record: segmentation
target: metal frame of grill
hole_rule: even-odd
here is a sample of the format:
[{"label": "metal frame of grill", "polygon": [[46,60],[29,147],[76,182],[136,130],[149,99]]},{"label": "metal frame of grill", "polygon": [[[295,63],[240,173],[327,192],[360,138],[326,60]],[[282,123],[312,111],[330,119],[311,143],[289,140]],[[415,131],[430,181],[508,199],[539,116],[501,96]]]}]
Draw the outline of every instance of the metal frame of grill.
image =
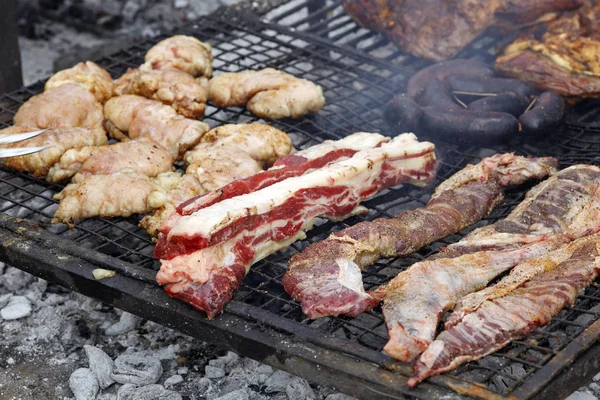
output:
[{"label": "metal frame of grill", "polygon": [[[199,338],[361,398],[458,398],[465,396],[484,398],[556,398],[567,395],[600,370],[600,320],[600,288],[589,287],[571,308],[562,311],[548,326],[488,357],[464,365],[449,373],[429,379],[411,391],[405,383],[412,370],[409,365],[396,362],[381,352],[387,336],[381,313],[378,309],[355,318],[323,318],[312,322],[302,314],[300,306],[289,298],[280,283],[290,256],[333,232],[365,219],[388,216],[425,204],[433,187],[468,163],[497,152],[516,151],[521,154],[558,156],[562,167],[578,163],[600,162],[600,125],[594,100],[570,109],[564,125],[544,143],[513,143],[492,148],[458,147],[439,143],[436,152],[440,161],[439,177],[427,190],[403,187],[388,190],[363,203],[369,210],[367,217],[354,217],[342,222],[323,222],[310,231],[306,238],[254,265],[223,315],[211,321],[190,307],[168,297],[153,279],[159,264],[152,258],[153,245],[147,234],[137,226],[139,218],[92,219],[76,223],[72,230],[63,225],[48,225],[57,204],[51,196],[63,187],[0,167],[0,259],[43,278]],[[263,19],[231,9],[200,20],[177,31],[212,43],[215,71],[231,71],[274,67],[314,81],[324,87],[327,104],[315,117],[276,121],[273,125],[289,133],[297,147],[305,148],[326,139],[342,137],[357,130],[395,134],[383,123],[382,110],[390,97],[401,90],[407,78],[426,62],[395,51],[391,57],[380,56],[390,45],[375,34],[360,28],[341,12],[338,1],[295,0],[271,10]],[[412,256],[396,260],[381,260],[363,275],[368,290],[442,247],[459,239],[466,231],[430,245]],[[141,63],[145,52],[159,37],[97,61],[116,76]],[[0,97],[0,128],[9,125],[17,108],[32,95],[43,90],[42,82]],[[213,126],[257,120],[241,108],[218,109],[208,106],[205,120]],[[523,197],[530,186],[509,191],[503,204],[476,227],[504,218]],[[485,35],[463,54],[490,54],[497,42]],[[97,267],[117,271],[114,278],[95,280],[90,272]],[[293,26],[285,26],[293,15]]]}]

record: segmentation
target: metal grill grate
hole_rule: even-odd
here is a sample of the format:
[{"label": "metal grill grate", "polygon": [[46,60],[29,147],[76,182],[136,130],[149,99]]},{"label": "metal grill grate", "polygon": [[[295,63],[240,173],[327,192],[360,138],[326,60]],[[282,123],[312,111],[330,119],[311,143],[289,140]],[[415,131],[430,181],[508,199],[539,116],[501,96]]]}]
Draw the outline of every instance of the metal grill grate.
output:
[{"label": "metal grill grate", "polygon": [[[358,27],[341,12],[338,2],[329,2],[309,16],[306,10],[318,2],[294,1],[267,14],[266,19],[291,26],[295,31],[234,13],[203,19],[181,30],[213,44],[214,64],[216,73],[273,67],[316,82],[324,88],[327,104],[314,118],[276,121],[273,125],[289,133],[298,148],[306,148],[328,138],[339,138],[356,131],[375,131],[394,135],[383,122],[382,111],[387,101],[402,88],[410,71],[423,67],[424,61],[403,55],[397,50],[376,60],[368,57],[373,52],[389,47],[386,41]],[[516,143],[492,148],[457,148],[439,143],[436,152],[441,163],[437,181],[426,190],[404,187],[387,190],[364,203],[370,211],[366,217],[354,217],[342,222],[321,222],[310,232],[307,238],[253,266],[231,304],[226,307],[226,313],[242,315],[241,310],[251,310],[254,319],[265,326],[292,333],[301,326],[313,332],[313,342],[391,368],[406,369],[380,354],[388,335],[379,309],[361,315],[357,318],[324,318],[314,321],[309,320],[283,290],[281,282],[289,257],[330,234],[365,219],[393,216],[401,211],[425,205],[434,186],[467,164],[498,152],[515,151],[520,154],[557,156],[563,167],[578,163],[598,164],[600,160],[600,120],[593,101],[569,111],[564,125],[544,143]],[[52,185],[29,176],[2,168],[0,172],[0,212],[40,223],[50,232],[91,249],[128,263],[120,272],[152,285],[158,264],[152,256],[153,245],[148,235],[137,226],[139,218],[92,219],[76,223],[72,230],[63,225],[48,225],[58,203],[51,196],[62,189],[62,185]],[[536,373],[546,365],[600,315],[600,289],[593,286],[577,299],[575,306],[560,313],[551,323],[523,340],[514,342],[496,354],[464,365],[450,373],[461,380],[482,385],[490,391],[503,395],[518,393],[519,388],[536,377]],[[460,238],[466,231],[424,248],[412,256],[397,260],[381,260],[364,274],[365,286],[369,289],[386,282],[400,271]],[[155,41],[148,41],[97,61],[115,77],[140,64],[146,51]],[[42,82],[0,98],[0,128],[9,125],[18,107],[32,95],[43,90]],[[257,120],[240,107],[221,110],[208,106],[205,119],[211,126]],[[505,203],[473,228],[494,222],[508,214],[530,187],[508,191]],[[477,54],[484,46],[478,42],[464,54]],[[497,43],[484,40],[489,50]],[[310,28],[310,35],[297,31]],[[540,381],[542,386],[550,382]]]}]

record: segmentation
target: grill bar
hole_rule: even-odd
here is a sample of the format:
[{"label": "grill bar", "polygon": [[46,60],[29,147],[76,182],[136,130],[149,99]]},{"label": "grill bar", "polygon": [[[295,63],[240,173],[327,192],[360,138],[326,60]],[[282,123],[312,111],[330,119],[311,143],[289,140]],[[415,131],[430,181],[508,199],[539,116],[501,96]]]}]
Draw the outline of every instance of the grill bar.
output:
[{"label": "grill bar", "polygon": [[[76,223],[74,230],[48,223],[57,206],[51,195],[63,188],[0,167],[0,208],[5,214],[0,219],[0,259],[39,276],[166,325],[323,384],[335,384],[337,388],[362,398],[459,398],[463,395],[481,398],[541,398],[557,393],[556,382],[567,385],[560,390],[567,394],[600,369],[597,363],[583,364],[580,360],[588,360],[600,350],[589,338],[600,336],[593,322],[600,311],[600,288],[589,287],[572,308],[561,312],[548,326],[484,359],[463,365],[451,373],[430,379],[413,391],[405,386],[411,367],[393,360],[380,352],[388,337],[380,310],[376,309],[355,318],[325,318],[311,322],[282,289],[281,282],[288,258],[312,243],[366,218],[390,217],[402,211],[426,204],[432,188],[468,163],[472,163],[497,152],[515,151],[524,155],[548,155],[558,157],[563,167],[576,163],[598,163],[600,159],[599,117],[593,102],[569,110],[566,123],[546,142],[533,144],[517,142],[493,148],[456,148],[439,142],[437,152],[440,163],[437,181],[427,190],[405,187],[390,189],[365,202],[370,214],[336,223],[325,222],[315,227],[306,238],[254,265],[223,316],[208,322],[200,312],[167,297],[153,279],[159,264],[152,257],[153,243],[137,225],[139,218],[92,219]],[[356,131],[378,131],[387,135],[396,134],[383,123],[382,110],[389,98],[402,89],[407,77],[427,63],[393,49],[380,54],[380,50],[389,46],[386,40],[356,26],[342,11],[338,1],[294,0],[267,13],[264,19],[230,9],[181,28],[180,33],[192,35],[213,44],[216,72],[275,67],[314,81],[323,87],[328,104],[313,118],[275,121],[273,125],[289,133],[297,148],[306,148],[325,139],[339,138]],[[456,234],[401,260],[381,260],[363,276],[369,289],[385,282],[400,271],[462,237]],[[159,37],[97,61],[115,77],[142,62],[144,53]],[[20,104],[44,88],[40,82],[0,98],[0,127],[8,126]],[[221,110],[208,106],[205,120],[212,125],[256,121],[255,117],[240,108]],[[492,223],[508,214],[530,187],[508,191],[505,202],[479,225]],[[467,57],[484,51],[488,55],[498,42],[486,36],[464,52]],[[90,273],[95,267],[116,270],[117,277],[95,282]],[[24,217],[35,223],[17,220]]]}]

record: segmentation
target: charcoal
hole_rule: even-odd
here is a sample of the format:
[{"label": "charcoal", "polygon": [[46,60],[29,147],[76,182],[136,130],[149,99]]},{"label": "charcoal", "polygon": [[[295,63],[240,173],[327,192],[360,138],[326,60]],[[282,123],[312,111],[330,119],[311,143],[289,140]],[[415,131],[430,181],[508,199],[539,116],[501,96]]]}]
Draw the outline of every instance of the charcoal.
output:
[{"label": "charcoal", "polygon": [[314,400],[316,397],[314,392],[307,382],[307,381],[303,379],[298,377],[293,377],[290,381],[287,386],[285,391],[289,400]]},{"label": "charcoal", "polygon": [[205,368],[205,375],[207,378],[214,379],[219,379],[224,377],[225,375],[225,371],[221,368],[209,365],[208,364]]},{"label": "charcoal", "polygon": [[146,385],[156,383],[160,378],[163,372],[162,366],[159,360],[155,358],[133,354],[125,354],[118,357],[114,362],[115,366],[114,373],[110,375],[112,379],[117,382],[123,384],[130,383],[138,385]]},{"label": "charcoal", "polygon": [[12,296],[9,300],[7,305],[0,310],[0,314],[4,320],[13,320],[29,316],[32,310],[32,306],[30,301],[27,297],[23,296]]},{"label": "charcoal", "polygon": [[509,366],[509,367],[504,369],[504,372],[506,372],[518,378],[522,378],[526,376],[527,373],[522,364],[518,363],[514,363]]},{"label": "charcoal", "polygon": [[250,394],[248,389],[240,389],[226,394],[215,399],[216,400],[250,400]]},{"label": "charcoal", "polygon": [[345,394],[341,393],[335,393],[327,396],[325,400],[354,400],[354,398]]},{"label": "charcoal", "polygon": [[98,348],[90,345],[85,345],[84,349],[88,359],[89,367],[96,377],[98,381],[100,388],[104,389],[111,385],[115,381],[110,377],[114,369],[114,365],[113,361],[105,352]]},{"label": "charcoal", "polygon": [[576,391],[568,397],[567,396],[566,400],[597,400],[596,396],[590,393],[581,391]]},{"label": "charcoal", "polygon": [[28,289],[25,293],[25,295],[32,303],[39,304],[48,286],[48,282],[42,279],[38,279],[37,281],[29,285]]},{"label": "charcoal", "polygon": [[164,385],[167,386],[172,386],[180,383],[183,382],[183,377],[180,375],[174,375],[165,380]]},{"label": "charcoal", "polygon": [[130,313],[123,312],[118,322],[110,326],[106,329],[104,333],[109,336],[115,336],[123,334],[135,329],[136,326],[140,318]]},{"label": "charcoal", "polygon": [[492,356],[487,356],[477,361],[477,363],[484,367],[490,368],[490,369],[494,370],[498,370],[508,365],[508,360],[504,358],[500,357]]},{"label": "charcoal", "polygon": [[7,305],[7,304],[12,296],[14,295],[10,293],[8,293],[0,296],[0,309]]},{"label": "charcoal", "polygon": [[74,395],[76,400],[94,400],[99,390],[98,381],[90,369],[86,368],[79,368],[72,373],[69,379],[69,386]]},{"label": "charcoal", "polygon": [[281,392],[285,391],[288,384],[293,376],[283,371],[278,370],[273,373],[265,382],[265,387],[266,385],[265,392],[268,393],[272,393]]},{"label": "charcoal", "polygon": [[225,364],[226,365],[231,365],[239,360],[239,356],[235,353],[230,351],[228,351],[226,355],[223,356],[218,358],[218,360],[222,360]]},{"label": "charcoal", "polygon": [[13,267],[7,267],[0,279],[0,283],[9,291],[14,293],[22,289],[28,285],[34,280],[33,276],[18,269]]},{"label": "charcoal", "polygon": [[117,400],[182,400],[182,396],[177,392],[165,389],[162,385],[155,384],[139,387],[132,384],[126,384],[119,388],[117,395]]},{"label": "charcoal", "polygon": [[549,337],[549,344],[553,350],[559,350],[568,343],[568,338],[566,333],[562,331],[556,331],[558,332],[553,332],[551,337]]},{"label": "charcoal", "polygon": [[239,376],[231,376],[224,378],[221,382],[221,387],[219,393],[221,396],[228,393],[248,388],[249,384],[247,380]]}]

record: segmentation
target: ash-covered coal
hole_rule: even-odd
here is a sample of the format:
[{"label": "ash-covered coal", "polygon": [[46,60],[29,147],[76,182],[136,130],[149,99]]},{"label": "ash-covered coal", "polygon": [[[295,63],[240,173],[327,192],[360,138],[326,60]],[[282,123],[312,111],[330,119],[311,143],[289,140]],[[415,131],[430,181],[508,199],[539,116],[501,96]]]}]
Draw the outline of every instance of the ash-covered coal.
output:
[{"label": "ash-covered coal", "polygon": [[0,263],[0,314],[12,304],[20,304],[26,300],[30,306],[29,314],[10,320],[1,320],[0,335],[3,340],[0,349],[0,382],[3,399],[72,399],[121,400],[242,399],[255,400],[278,399],[348,400],[352,398],[328,388],[311,384],[300,378],[250,359],[240,357],[233,352],[220,350],[214,346],[57,286]]}]

